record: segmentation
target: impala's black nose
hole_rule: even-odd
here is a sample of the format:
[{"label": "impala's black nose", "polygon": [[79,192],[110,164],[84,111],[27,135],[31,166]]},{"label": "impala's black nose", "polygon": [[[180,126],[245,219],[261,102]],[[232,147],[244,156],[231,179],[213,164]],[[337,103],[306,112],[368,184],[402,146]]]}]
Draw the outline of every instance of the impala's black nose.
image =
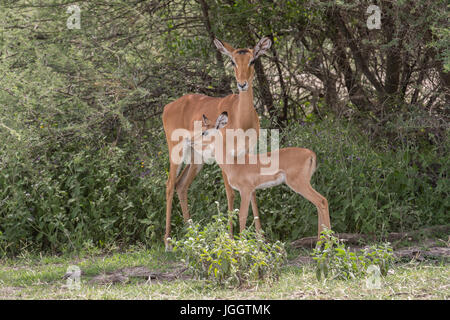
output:
[{"label": "impala's black nose", "polygon": [[237,83],[238,87],[239,90],[243,90],[243,91],[247,90],[248,86],[248,82],[246,81],[243,83],[239,83],[239,82]]}]

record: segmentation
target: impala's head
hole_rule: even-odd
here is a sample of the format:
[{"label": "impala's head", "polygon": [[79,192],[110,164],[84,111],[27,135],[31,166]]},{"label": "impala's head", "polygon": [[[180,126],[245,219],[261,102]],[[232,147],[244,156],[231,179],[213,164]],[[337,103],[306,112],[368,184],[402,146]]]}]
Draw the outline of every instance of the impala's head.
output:
[{"label": "impala's head", "polygon": [[215,123],[211,121],[203,114],[202,118],[204,127],[203,126],[202,135],[203,137],[208,136],[212,134],[216,134],[218,130],[219,130],[227,125],[228,121],[228,112],[225,111],[220,114],[217,119]]},{"label": "impala's head", "polygon": [[247,91],[249,87],[252,83],[254,72],[254,63],[257,58],[261,55],[265,53],[271,46],[272,42],[268,37],[263,37],[254,48],[250,49],[235,49],[230,45],[217,39],[214,40],[215,45],[221,53],[225,54],[230,57],[233,65],[237,82],[237,86],[240,91]]},{"label": "impala's head", "polygon": [[[194,136],[191,142],[191,144],[195,151],[202,154],[204,161],[209,162],[214,160],[216,152],[216,147],[223,148],[222,140],[218,139],[218,135],[222,135],[219,130],[227,125],[228,121],[228,113],[224,112],[217,118],[215,123],[211,121],[204,115],[202,117],[203,125],[201,135]],[[214,137],[214,139],[211,138]]]}]

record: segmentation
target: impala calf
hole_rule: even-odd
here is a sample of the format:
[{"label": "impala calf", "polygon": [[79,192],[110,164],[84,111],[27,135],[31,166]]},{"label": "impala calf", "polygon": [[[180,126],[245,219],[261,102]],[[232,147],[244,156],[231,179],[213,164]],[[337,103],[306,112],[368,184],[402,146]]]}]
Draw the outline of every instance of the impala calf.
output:
[{"label": "impala calf", "polygon": [[[223,139],[218,139],[217,137],[223,133],[219,130],[228,124],[228,112],[223,112],[217,119],[215,125],[206,129],[200,137],[194,137],[195,139],[191,142],[195,149],[199,150],[199,148],[205,157],[213,157],[219,165],[227,177],[229,185],[235,190],[240,192],[241,200],[239,216],[240,231],[245,229],[248,213],[250,200],[256,189],[268,188],[284,183],[315,205],[318,211],[318,235],[319,237],[324,227],[331,229],[330,223],[328,203],[325,197],[324,197],[311,187],[310,180],[316,168],[316,155],[313,151],[302,148],[285,148],[264,154],[248,154],[242,155],[244,161],[232,161],[232,163],[225,161],[220,161],[224,158],[218,154],[228,151],[218,150],[216,149],[226,147],[226,143],[223,143]],[[252,204],[256,230],[258,231],[262,228],[258,213],[256,203]],[[270,161],[278,161],[276,168],[269,174],[266,172],[262,174],[263,169],[270,166]],[[214,142],[209,139],[205,142],[204,136],[210,136],[214,135],[216,138]],[[208,122],[206,116],[203,116],[206,125]],[[265,162],[260,160],[265,158]]]}]

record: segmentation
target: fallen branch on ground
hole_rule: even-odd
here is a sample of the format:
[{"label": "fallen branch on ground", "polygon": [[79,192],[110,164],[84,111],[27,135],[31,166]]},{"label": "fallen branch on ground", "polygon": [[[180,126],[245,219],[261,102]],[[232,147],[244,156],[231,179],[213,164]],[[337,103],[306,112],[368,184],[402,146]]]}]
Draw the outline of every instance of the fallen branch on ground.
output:
[{"label": "fallen branch on ground", "polygon": [[[392,242],[401,240],[406,239],[411,237],[415,237],[422,234],[445,233],[450,234],[450,225],[445,225],[443,226],[435,226],[418,230],[406,232],[395,233],[391,233],[384,237],[378,239],[374,236],[363,234],[347,233],[343,233],[335,234],[338,238],[348,244],[358,245],[362,243],[366,243],[369,241],[375,242],[378,241],[385,241]],[[316,245],[317,237],[305,237],[291,242],[291,246],[294,248],[312,248]]]}]

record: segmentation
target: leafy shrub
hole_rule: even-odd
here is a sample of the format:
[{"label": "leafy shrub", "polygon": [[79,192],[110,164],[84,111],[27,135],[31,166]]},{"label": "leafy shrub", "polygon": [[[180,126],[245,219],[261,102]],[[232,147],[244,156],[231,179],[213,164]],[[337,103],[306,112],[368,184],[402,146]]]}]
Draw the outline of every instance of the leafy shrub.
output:
[{"label": "leafy shrub", "polygon": [[212,222],[203,227],[198,223],[194,223],[190,220],[187,228],[187,232],[184,238],[174,242],[174,250],[180,252],[183,258],[195,275],[201,279],[206,279],[215,285],[223,286],[247,286],[258,280],[272,281],[278,278],[281,267],[286,258],[286,254],[283,243],[278,241],[272,244],[268,243],[250,227],[233,238],[230,237],[228,224],[228,220],[232,218],[233,212],[227,218],[219,212],[213,218]]},{"label": "leafy shrub", "polygon": [[164,224],[163,208],[154,204],[164,202],[164,194],[159,185],[165,182],[164,170],[159,169],[159,164],[165,162],[164,156],[149,158],[131,153],[128,146],[93,148],[72,143],[50,153],[5,152],[0,155],[0,254],[8,253],[17,254],[22,249],[57,252],[82,250],[85,241],[90,241],[95,246],[101,248],[109,244],[126,244],[155,242],[162,238],[160,226]]},{"label": "leafy shrub", "polygon": [[379,267],[381,275],[386,276],[393,261],[393,251],[389,243],[381,244],[377,244],[363,249],[358,252],[351,252],[338,238],[334,236],[331,230],[323,231],[315,249],[312,251],[313,259],[317,262],[316,269],[316,276],[319,281],[323,278],[345,280],[366,277],[369,266],[374,265]]}]

